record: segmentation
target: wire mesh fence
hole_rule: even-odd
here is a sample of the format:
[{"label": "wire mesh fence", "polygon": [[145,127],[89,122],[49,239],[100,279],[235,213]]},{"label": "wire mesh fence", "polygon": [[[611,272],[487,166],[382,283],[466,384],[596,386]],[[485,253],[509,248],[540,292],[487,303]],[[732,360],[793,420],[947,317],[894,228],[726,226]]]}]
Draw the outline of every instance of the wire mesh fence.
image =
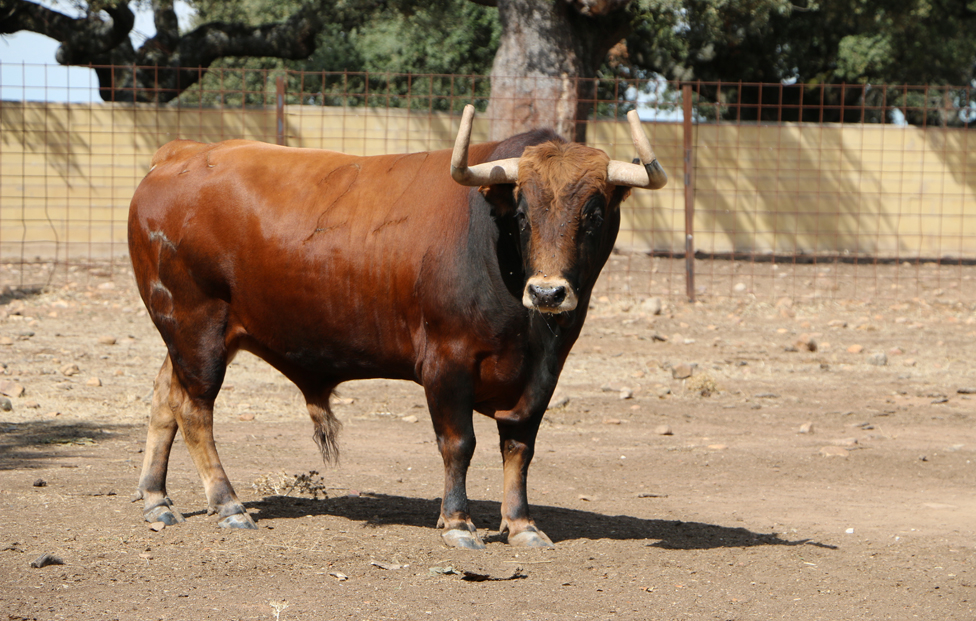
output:
[{"label": "wire mesh fence", "polygon": [[[575,133],[614,158],[628,160],[635,155],[623,115],[635,108],[671,182],[661,192],[635,191],[624,204],[618,244],[595,295],[800,299],[910,298],[963,286],[976,259],[976,142],[970,135],[976,124],[976,103],[968,87],[707,83],[677,84],[654,80],[599,80],[571,83],[581,114]],[[472,103],[479,109],[473,139],[485,140],[493,123],[509,121],[490,116],[491,79],[486,76],[428,75],[97,67],[88,82],[61,83],[53,66],[0,65],[0,286],[32,287],[73,278],[73,271],[86,266],[108,271],[126,263],[126,223],[129,200],[158,146],[178,137],[208,142],[242,138],[365,155],[451,148],[463,105]]]}]

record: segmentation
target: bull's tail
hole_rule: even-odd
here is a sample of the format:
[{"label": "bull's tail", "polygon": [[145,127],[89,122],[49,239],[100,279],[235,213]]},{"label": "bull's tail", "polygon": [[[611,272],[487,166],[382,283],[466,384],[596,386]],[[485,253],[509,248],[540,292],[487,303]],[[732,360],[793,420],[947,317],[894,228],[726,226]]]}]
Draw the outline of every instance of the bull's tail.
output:
[{"label": "bull's tail", "polygon": [[342,425],[332,412],[327,395],[322,404],[308,402],[308,409],[313,422],[314,428],[313,438],[320,449],[324,462],[328,465],[338,465],[339,451],[337,437]]}]

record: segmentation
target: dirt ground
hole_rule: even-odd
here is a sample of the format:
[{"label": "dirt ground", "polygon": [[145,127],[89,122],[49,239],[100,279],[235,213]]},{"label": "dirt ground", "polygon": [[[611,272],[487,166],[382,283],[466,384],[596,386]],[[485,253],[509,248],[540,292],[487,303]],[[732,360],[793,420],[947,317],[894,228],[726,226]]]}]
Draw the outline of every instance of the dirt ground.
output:
[{"label": "dirt ground", "polygon": [[[170,467],[169,492],[188,521],[154,532],[130,499],[140,468],[152,381],[164,351],[123,266],[110,270],[74,270],[38,293],[7,288],[0,299],[0,391],[10,394],[11,411],[0,410],[0,619],[441,620],[645,619],[976,620],[976,369],[970,344],[976,339],[976,296],[965,285],[935,291],[920,279],[920,296],[879,301],[758,297],[729,279],[727,290],[741,295],[692,304],[667,296],[660,316],[638,297],[601,295],[570,358],[540,436],[528,485],[534,518],[557,545],[551,550],[518,550],[497,540],[502,475],[493,422],[476,414],[479,443],[468,479],[474,518],[489,546],[480,552],[447,549],[435,529],[443,472],[420,387],[403,382],[369,381],[341,386],[335,409],[343,423],[341,465],[333,470],[322,465],[298,391],[262,361],[242,353],[233,364],[216,408],[216,435],[223,463],[260,529],[248,532],[218,530],[184,446],[178,440]],[[827,279],[835,291],[847,281],[852,266],[838,266]],[[24,280],[10,265],[0,267],[0,286]],[[955,267],[954,282],[971,281],[976,267]],[[64,562],[33,569],[30,563],[48,553]],[[675,379],[683,365],[694,366],[691,378]],[[296,475],[308,475],[297,489],[285,489]]]}]

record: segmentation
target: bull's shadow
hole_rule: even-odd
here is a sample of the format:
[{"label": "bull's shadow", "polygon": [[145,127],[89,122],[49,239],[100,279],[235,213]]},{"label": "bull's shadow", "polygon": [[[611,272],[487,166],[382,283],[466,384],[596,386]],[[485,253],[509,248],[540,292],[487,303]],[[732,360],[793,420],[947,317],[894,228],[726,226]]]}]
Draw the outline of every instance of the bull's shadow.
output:
[{"label": "bull's shadow", "polygon": [[[532,515],[554,542],[577,539],[649,540],[652,547],[687,550],[778,545],[809,545],[832,549],[836,547],[806,539],[792,541],[783,539],[772,533],[756,533],[743,528],[733,528],[697,522],[645,519],[624,515],[608,515],[587,511],[542,505],[532,505]],[[434,529],[441,499],[426,499],[380,494],[359,495],[318,500],[273,496],[258,501],[245,503],[254,518],[261,520],[298,518],[310,515],[326,515],[343,517],[361,523],[364,528],[396,524]],[[492,501],[470,501],[472,519],[481,528],[497,529],[500,518],[500,503]],[[498,535],[488,536],[486,541],[499,540]]]}]

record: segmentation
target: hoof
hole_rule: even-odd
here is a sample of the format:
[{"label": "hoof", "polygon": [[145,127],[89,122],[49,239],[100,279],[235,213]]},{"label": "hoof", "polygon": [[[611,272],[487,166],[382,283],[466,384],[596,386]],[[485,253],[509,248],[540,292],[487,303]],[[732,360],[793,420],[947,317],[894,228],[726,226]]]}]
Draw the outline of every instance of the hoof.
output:
[{"label": "hoof", "polygon": [[144,517],[147,522],[163,522],[165,525],[170,526],[180,523],[185,522],[185,518],[177,511],[170,506],[165,504],[156,506],[151,509],[144,511]]},{"label": "hoof", "polygon": [[480,550],[485,549],[485,545],[477,534],[466,530],[452,529],[442,533],[442,538],[447,546],[461,549]]},{"label": "hoof", "polygon": [[508,543],[513,546],[543,548],[553,548],[554,544],[542,531],[523,531],[515,535],[508,537]]},{"label": "hoof", "polygon": [[247,513],[230,515],[222,519],[218,523],[218,527],[223,528],[248,529],[257,529],[257,526]]}]

